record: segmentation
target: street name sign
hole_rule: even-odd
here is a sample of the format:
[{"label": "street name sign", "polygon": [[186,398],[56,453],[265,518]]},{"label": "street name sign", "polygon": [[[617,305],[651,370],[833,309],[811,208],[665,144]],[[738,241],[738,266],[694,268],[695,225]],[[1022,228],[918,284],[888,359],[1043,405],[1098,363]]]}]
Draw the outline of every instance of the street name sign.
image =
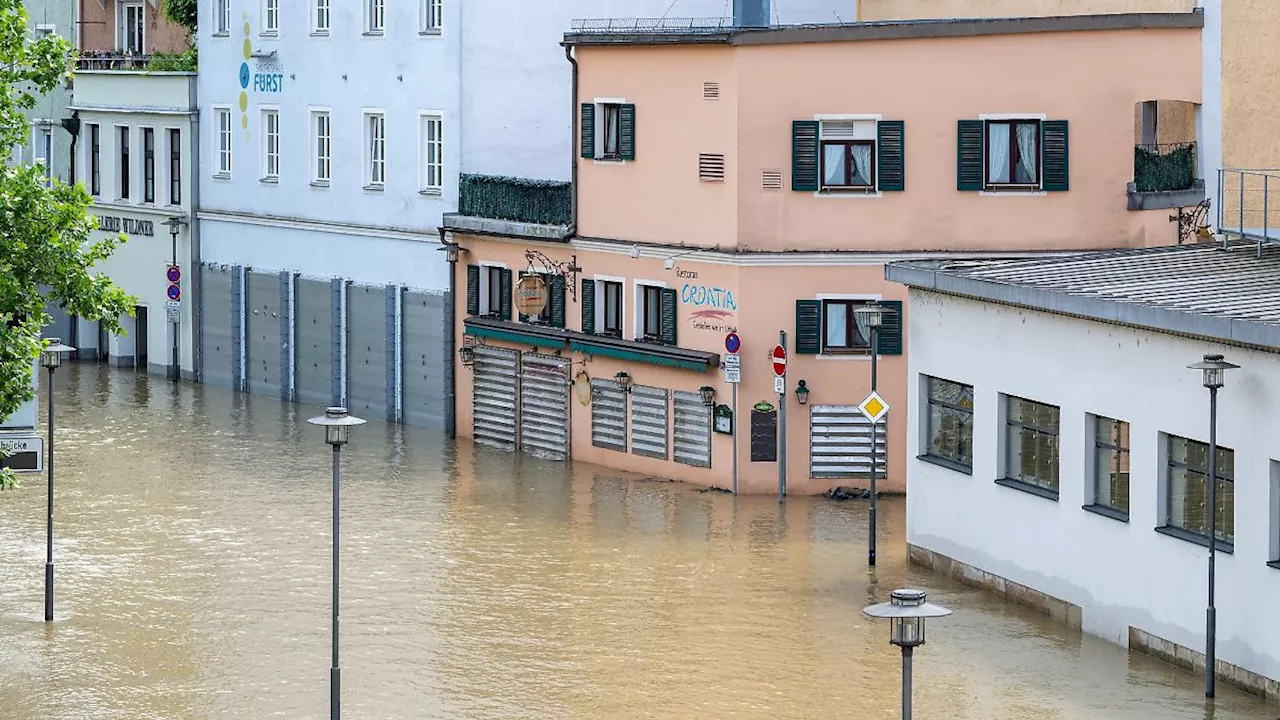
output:
[{"label": "street name sign", "polygon": [[0,467],[6,467],[16,472],[28,472],[35,473],[42,472],[44,468],[43,438],[36,436],[0,435],[0,456]]}]

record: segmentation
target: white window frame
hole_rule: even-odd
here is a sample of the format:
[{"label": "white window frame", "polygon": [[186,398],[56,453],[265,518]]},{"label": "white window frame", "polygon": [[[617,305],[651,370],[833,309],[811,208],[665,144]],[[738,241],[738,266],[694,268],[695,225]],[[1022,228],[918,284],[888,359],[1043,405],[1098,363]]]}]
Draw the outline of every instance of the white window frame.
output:
[{"label": "white window frame", "polygon": [[[85,161],[83,167],[83,175],[86,188],[94,198],[100,197],[102,189],[102,172],[103,168],[102,161],[102,124],[98,122],[85,122],[84,129]],[[93,142],[93,131],[89,128],[97,128],[98,144],[95,149]],[[93,173],[97,164],[98,183],[95,191]]]},{"label": "white window frame", "polygon": [[[599,164],[622,164],[627,162],[620,157],[606,157],[603,152],[606,128],[604,120],[605,114],[604,105],[616,105],[621,106],[629,103],[625,98],[598,97],[593,99],[595,120],[594,125],[594,155],[593,162]],[[619,151],[622,140],[619,136]]]},{"label": "white window frame", "polygon": [[261,30],[259,34],[263,36],[278,36],[280,25],[280,4],[281,0],[261,0]]},{"label": "white window frame", "polygon": [[318,36],[327,36],[330,32],[332,20],[332,4],[333,0],[311,0],[309,15],[310,13],[311,34]]},{"label": "white window frame", "polygon": [[[35,121],[32,125],[32,165],[44,164],[45,185],[49,187],[52,183],[52,159],[54,155],[54,136],[52,124],[47,121]],[[47,154],[44,158],[40,157],[42,146],[46,148]],[[47,139],[47,144],[41,141]]]},{"label": "white window frame", "polygon": [[625,277],[604,275],[595,275],[593,278],[596,303],[595,326],[590,332],[597,334],[603,334],[605,330],[605,322],[606,306],[604,282],[613,282],[621,285],[620,301],[622,306],[620,310],[620,325],[619,329],[620,339],[626,339],[625,327],[627,314],[626,289],[627,282]]},{"label": "white window frame", "polygon": [[[362,122],[364,182],[364,190],[381,191],[386,187],[387,157],[386,113],[384,109],[366,108],[362,113]],[[378,144],[379,138],[375,138],[375,128],[380,129],[380,147]],[[378,120],[378,125],[374,124],[374,119]]]},{"label": "white window frame", "polygon": [[496,315],[500,312],[501,308],[491,308],[489,304],[490,291],[489,272],[490,268],[508,269],[506,263],[487,261],[481,261],[479,264],[480,271],[479,294],[480,292],[479,315],[483,317],[492,314]]},{"label": "white window frame", "polygon": [[[184,141],[185,133],[182,127],[175,125],[161,127],[164,137],[164,171],[166,204],[170,207],[181,207],[183,198],[189,191],[183,176],[183,170],[187,162],[182,146]],[[178,170],[179,196],[177,204],[173,202],[173,175],[172,160],[173,150],[172,131],[178,131],[178,155],[179,165]]]},{"label": "white window frame", "polygon": [[[439,111],[419,111],[420,193],[427,195],[441,195],[443,191],[444,165],[443,113]],[[435,140],[430,139],[432,125],[435,125]],[[433,148],[435,152],[435,162],[430,161]],[[434,182],[431,177],[433,168],[435,172]]]},{"label": "white window frame", "polygon": [[989,171],[988,146],[988,121],[1022,120],[1033,121],[1038,121],[1043,129],[1043,124],[1048,118],[1047,113],[1024,112],[1026,113],[1013,112],[1015,113],[980,113],[978,119],[983,122],[983,151],[982,155],[983,171],[983,188],[978,194],[982,196],[1029,196],[1034,197],[1047,196],[1047,192],[1043,190],[1043,139],[1038,140],[1040,157],[1040,178],[1038,184],[1033,188],[1028,186],[1023,189],[1017,189],[1018,186],[1011,186],[1011,189],[989,189],[988,175]]},{"label": "white window frame", "polygon": [[839,300],[862,301],[879,303],[885,299],[882,294],[860,293],[820,293],[811,298],[820,302],[820,325],[819,329],[820,337],[820,353],[812,357],[820,361],[841,361],[870,362],[871,353],[845,352],[825,352],[826,339],[825,332],[825,303],[821,301],[832,300]]},{"label": "white window frame", "polygon": [[[880,179],[878,169],[879,161],[878,124],[883,118],[883,114],[862,114],[840,113],[838,114],[815,114],[812,119],[819,123],[818,146],[818,172],[819,190],[813,193],[814,197],[833,198],[878,198],[883,196],[879,187]],[[823,187],[823,172],[822,143],[823,139],[832,140],[847,140],[871,141],[873,150],[873,182],[869,188],[850,187]],[[849,122],[862,122],[871,123],[872,127],[870,137],[836,137],[825,124],[840,121]]]},{"label": "white window frame", "polygon": [[[311,180],[311,185],[318,187],[328,187],[332,179],[332,154],[333,130],[331,108],[327,107],[309,107],[309,149]],[[325,122],[325,151],[322,156],[320,149],[320,122],[322,118]]]},{"label": "white window frame", "polygon": [[[273,105],[261,105],[260,111],[262,146],[261,176],[260,180],[265,183],[278,183],[280,174],[280,145],[281,139],[279,106]],[[274,134],[271,130],[274,125]],[[274,152],[272,147],[274,139]]]},{"label": "white window frame", "polygon": [[217,0],[213,5],[214,20],[213,25],[214,30],[212,34],[215,37],[229,37],[230,33],[231,18],[230,5],[231,0]]},{"label": "white window frame", "polygon": [[140,44],[138,55],[146,54],[146,20],[145,3],[141,0],[132,0],[128,2],[118,1],[116,9],[116,50],[122,53],[126,53],[128,30],[127,18],[130,8],[137,8],[140,26],[139,40]]},{"label": "white window frame", "polygon": [[[228,179],[232,178],[233,162],[233,145],[234,127],[231,105],[213,105],[214,118],[213,149],[213,156],[217,161],[214,167],[213,177],[220,179]],[[224,132],[221,120],[225,117],[227,124]]]},{"label": "white window frame", "polygon": [[[141,125],[137,127],[136,137],[136,148],[139,170],[137,178],[140,189],[136,202],[140,204],[151,206],[157,205],[159,169],[157,153],[159,146],[155,125]],[[149,130],[152,144],[152,156],[151,199],[147,201],[147,172],[146,143],[145,139]]]},{"label": "white window frame", "polygon": [[364,35],[371,36],[380,36],[384,34],[386,22],[386,0],[363,0],[364,10]]},{"label": "white window frame", "polygon": [[[116,124],[112,125],[113,170],[116,201],[121,203],[134,201],[137,195],[133,191],[133,186],[137,184],[134,169],[134,160],[136,156],[136,143],[133,136],[133,128],[127,125]],[[129,179],[128,186],[121,182],[123,169],[121,152],[123,148],[120,141],[122,130],[127,131],[129,138],[129,152],[128,169]],[[130,197],[125,197],[126,191]]]},{"label": "white window frame", "polygon": [[[667,285],[665,281],[660,281],[637,278],[633,282],[633,338],[638,341],[646,339],[644,329],[644,289],[649,287],[661,289],[665,289]],[[657,337],[661,338],[661,293],[659,293],[659,332]]]},{"label": "white window frame", "polygon": [[443,0],[419,0],[420,7],[419,28],[419,34],[426,36],[438,36],[442,34],[444,22],[443,11]]},{"label": "white window frame", "polygon": [[56,25],[51,23],[38,23],[34,25],[33,40],[38,40],[47,36],[56,34]]}]

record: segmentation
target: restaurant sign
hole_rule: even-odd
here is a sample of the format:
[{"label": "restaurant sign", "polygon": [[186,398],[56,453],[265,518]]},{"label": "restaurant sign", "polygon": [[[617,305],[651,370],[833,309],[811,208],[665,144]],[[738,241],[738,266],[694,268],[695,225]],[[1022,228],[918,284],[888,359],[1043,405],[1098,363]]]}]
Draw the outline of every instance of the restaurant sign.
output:
[{"label": "restaurant sign", "polygon": [[526,316],[535,316],[541,314],[548,301],[547,284],[541,276],[536,274],[529,274],[521,277],[517,283],[515,295],[515,304],[519,313]]},{"label": "restaurant sign", "polygon": [[122,232],[128,235],[135,235],[154,236],[154,223],[149,220],[141,220],[125,217],[102,215],[97,215],[100,230],[108,232]]}]

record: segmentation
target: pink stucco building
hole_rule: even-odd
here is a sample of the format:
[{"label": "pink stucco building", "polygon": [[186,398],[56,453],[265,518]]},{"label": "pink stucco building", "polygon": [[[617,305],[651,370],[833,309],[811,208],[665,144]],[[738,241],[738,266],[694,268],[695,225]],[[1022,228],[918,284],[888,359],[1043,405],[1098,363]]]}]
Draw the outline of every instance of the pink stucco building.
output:
[{"label": "pink stucco building", "polygon": [[[462,349],[455,375],[458,433],[481,442],[726,488],[753,493],[776,492],[779,454],[767,452],[786,403],[786,491],[805,494],[862,483],[870,468],[870,428],[854,407],[870,390],[868,334],[853,311],[872,301],[890,309],[879,343],[878,390],[894,407],[879,434],[888,489],[904,489],[907,376],[901,312],[905,289],[884,281],[883,263],[910,258],[1004,255],[1152,246],[1178,241],[1169,207],[1195,205],[1204,194],[1193,167],[1183,167],[1186,181],[1153,189],[1135,180],[1135,109],[1150,101],[1180,102],[1194,109],[1201,101],[1200,13],[1171,13],[1007,19],[920,21],[784,28],[585,23],[564,37],[576,76],[572,112],[577,137],[575,183],[568,188],[485,177],[464,177],[460,214],[446,217],[446,243],[457,246],[455,334]],[[733,393],[722,372],[727,331],[741,336],[741,377],[730,435],[717,432]],[[784,331],[789,355],[785,395],[776,395],[769,354]],[[703,403],[702,388],[714,390],[714,410]],[[804,405],[795,392],[801,379],[809,392]]]}]

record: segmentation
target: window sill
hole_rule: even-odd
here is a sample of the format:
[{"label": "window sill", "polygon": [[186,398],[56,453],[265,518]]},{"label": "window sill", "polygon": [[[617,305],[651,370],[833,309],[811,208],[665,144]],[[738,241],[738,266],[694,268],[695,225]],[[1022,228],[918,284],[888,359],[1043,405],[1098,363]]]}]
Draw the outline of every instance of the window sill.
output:
[{"label": "window sill", "polygon": [[363,186],[363,190],[367,192],[375,192],[380,193],[384,191],[385,187],[383,184],[368,184]]},{"label": "window sill", "polygon": [[279,177],[264,177],[260,178],[260,182],[264,184],[275,185],[279,184]]},{"label": "window sill", "polygon": [[259,33],[260,38],[279,38],[279,31],[271,30],[264,30]]},{"label": "window sill", "polygon": [[973,470],[971,465],[967,465],[948,459],[927,454],[917,456],[917,460],[925,462],[967,475],[972,476]]},{"label": "window sill", "polygon": [[310,187],[319,188],[324,188],[326,189],[330,187],[330,182],[326,180],[314,180],[309,183]]},{"label": "window sill", "polygon": [[216,31],[211,33],[211,37],[216,38],[230,38],[230,31]]},{"label": "window sill", "polygon": [[426,189],[419,190],[420,195],[432,197],[438,197],[442,196],[442,188],[430,188]]},{"label": "window sill", "polygon": [[1048,195],[1047,191],[1033,188],[1024,188],[1013,187],[1006,189],[988,187],[978,193],[981,196],[1010,196],[1039,197]]},{"label": "window sill", "polygon": [[213,179],[218,180],[231,180],[231,173],[219,173],[221,172],[212,174]]},{"label": "window sill", "polygon": [[362,32],[362,36],[367,37],[380,37],[384,36],[384,30],[367,30]]},{"label": "window sill", "polygon": [[442,31],[439,29],[435,29],[431,30],[420,30],[418,34],[422,37],[439,37],[442,35]]},{"label": "window sill", "polygon": [[[1158,533],[1207,548],[1209,547],[1209,541],[1207,537],[1172,526],[1160,526],[1153,529]],[[1215,544],[1216,550],[1227,554],[1233,554],[1234,550],[1234,544],[1226,541],[1218,540]]]},{"label": "window sill", "polygon": [[1129,523],[1129,514],[1108,506],[1095,504],[1081,506],[1083,510],[1105,517],[1107,517],[1125,523]]},{"label": "window sill", "polygon": [[310,37],[329,37],[331,33],[327,30],[314,30],[310,32]]},{"label": "window sill", "polygon": [[1268,566],[1275,569],[1280,570],[1280,560],[1275,560],[1267,563]]},{"label": "window sill", "polygon": [[598,157],[593,159],[593,163],[599,165],[623,165],[626,161],[619,158]]},{"label": "window sill", "polygon": [[827,198],[855,199],[870,198],[879,198],[883,197],[882,192],[872,188],[825,188],[813,193],[814,197]]},{"label": "window sill", "polygon": [[996,484],[1057,502],[1059,499],[1059,493],[1033,484],[1007,478],[1000,478],[995,480]]}]

